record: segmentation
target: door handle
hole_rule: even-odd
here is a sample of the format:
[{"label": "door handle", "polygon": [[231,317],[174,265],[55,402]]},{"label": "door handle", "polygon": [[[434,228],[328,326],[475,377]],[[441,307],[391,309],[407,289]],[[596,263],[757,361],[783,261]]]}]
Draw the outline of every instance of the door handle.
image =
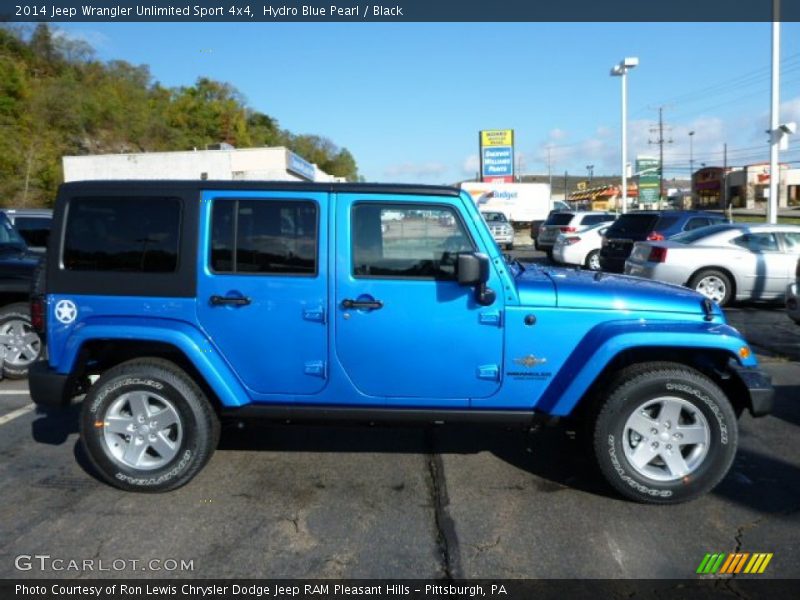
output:
[{"label": "door handle", "polygon": [[230,297],[226,296],[212,295],[210,298],[210,304],[213,306],[232,305],[237,306],[243,306],[251,304],[251,299],[248,297]]},{"label": "door handle", "polygon": [[346,309],[365,309],[376,310],[381,309],[384,305],[382,301],[376,300],[360,300],[344,299],[342,302],[342,307]]}]

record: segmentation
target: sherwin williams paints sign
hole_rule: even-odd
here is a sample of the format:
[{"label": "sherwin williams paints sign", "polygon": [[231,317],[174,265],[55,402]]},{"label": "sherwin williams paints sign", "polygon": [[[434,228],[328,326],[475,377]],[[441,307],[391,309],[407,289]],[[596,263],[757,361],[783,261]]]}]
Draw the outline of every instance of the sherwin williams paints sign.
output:
[{"label": "sherwin williams paints sign", "polygon": [[636,160],[636,171],[638,178],[638,196],[640,204],[654,204],[660,200],[660,164],[657,158],[638,156]]},{"label": "sherwin williams paints sign", "polygon": [[488,182],[502,182],[511,183],[514,179],[514,130],[481,130],[479,134],[481,169],[481,181]]}]

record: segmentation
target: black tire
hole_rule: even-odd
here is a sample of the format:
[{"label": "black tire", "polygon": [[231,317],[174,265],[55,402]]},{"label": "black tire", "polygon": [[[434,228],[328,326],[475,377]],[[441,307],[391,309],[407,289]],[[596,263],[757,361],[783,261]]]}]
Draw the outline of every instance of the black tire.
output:
[{"label": "black tire", "polygon": [[553,262],[553,247],[551,246],[546,248],[546,253],[547,259],[551,262]]},{"label": "black tire", "polygon": [[[696,498],[710,491],[725,477],[731,466],[736,452],[738,437],[736,415],[724,392],[710,379],[698,371],[682,364],[663,362],[654,362],[631,366],[622,370],[607,388],[595,410],[590,413],[594,454],[601,473],[611,486],[624,496],[638,502],[658,504],[675,504]],[[666,399],[675,404],[675,398],[686,407],[680,414],[681,419],[689,417],[695,420],[680,426],[696,426],[704,421],[708,439],[708,445],[689,445],[679,449],[684,465],[690,464],[694,452],[698,461],[692,470],[676,479],[668,470],[667,461],[662,458],[674,442],[669,433],[677,437],[678,422],[659,433],[644,438],[637,443],[663,444],[659,452],[644,468],[654,471],[662,470],[671,480],[660,480],[643,473],[633,465],[626,454],[626,449],[636,437],[626,438],[626,424],[639,408],[652,400],[657,405],[658,399]],[[660,411],[653,419],[661,430]]]},{"label": "black tire", "polygon": [[35,340],[25,344],[25,349],[20,347],[8,342],[3,343],[6,349],[6,360],[2,363],[3,375],[8,379],[23,379],[27,377],[29,366],[41,357],[43,350],[43,346],[41,338],[31,325],[30,308],[27,303],[19,302],[0,308],[0,333],[12,337],[14,330],[22,330],[25,336],[34,336]]},{"label": "black tire", "polygon": [[[587,255],[585,259],[584,266],[587,270],[594,271],[598,271],[602,270],[602,269],[599,263],[599,250],[593,250]],[[593,260],[596,259],[596,261]]]},{"label": "black tire", "polygon": [[538,241],[539,240],[534,239],[534,244],[535,250],[540,251],[541,251],[541,247]]},{"label": "black tire", "polygon": [[705,292],[698,288],[705,279],[706,282],[715,278],[724,286],[725,291],[722,295],[721,299],[712,298],[721,306],[727,306],[732,300],[734,292],[734,285],[729,275],[722,271],[715,269],[702,269],[693,275],[690,279],[688,287],[691,289],[708,296]]},{"label": "black tire", "polygon": [[505,245],[505,249],[508,251],[509,251],[513,250],[514,246],[514,244],[513,243],[509,243]]},{"label": "black tire", "polygon": [[[90,389],[83,402],[81,418],[81,441],[88,457],[103,480],[123,490],[154,493],[174,490],[189,482],[208,461],[216,448],[220,433],[220,424],[214,409],[198,385],[182,370],[172,362],[156,358],[142,358],[122,363],[105,372]],[[180,417],[181,439],[175,456],[168,463],[153,469],[141,469],[128,465],[113,457],[105,438],[109,408],[122,396],[131,392],[146,392],[160,396],[170,402]]]}]

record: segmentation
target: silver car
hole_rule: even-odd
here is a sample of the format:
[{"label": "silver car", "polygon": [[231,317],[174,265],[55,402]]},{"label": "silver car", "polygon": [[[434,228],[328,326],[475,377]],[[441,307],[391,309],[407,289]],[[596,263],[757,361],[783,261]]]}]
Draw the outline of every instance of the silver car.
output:
[{"label": "silver car", "polygon": [[514,241],[514,229],[504,213],[497,211],[480,211],[488,226],[493,237],[497,244],[507,250],[512,250]]},{"label": "silver car", "polygon": [[800,255],[800,226],[740,223],[708,226],[680,234],[664,241],[652,242],[637,242],[624,266],[626,274],[687,286],[723,306],[734,300],[777,300],[785,298],[787,288],[795,276],[795,266]]}]

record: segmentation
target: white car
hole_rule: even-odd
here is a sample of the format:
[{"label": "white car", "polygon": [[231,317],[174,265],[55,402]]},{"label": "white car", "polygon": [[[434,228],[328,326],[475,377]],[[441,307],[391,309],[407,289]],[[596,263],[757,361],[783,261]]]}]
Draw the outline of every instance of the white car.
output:
[{"label": "white car", "polygon": [[799,258],[796,265],[795,271],[796,281],[790,284],[787,290],[785,303],[788,316],[800,326],[800,258]]},{"label": "white car", "polygon": [[601,222],[573,233],[563,233],[558,236],[553,247],[553,260],[558,263],[581,266],[593,271],[601,270],[599,256],[603,235],[608,228],[610,224],[606,222]]}]

